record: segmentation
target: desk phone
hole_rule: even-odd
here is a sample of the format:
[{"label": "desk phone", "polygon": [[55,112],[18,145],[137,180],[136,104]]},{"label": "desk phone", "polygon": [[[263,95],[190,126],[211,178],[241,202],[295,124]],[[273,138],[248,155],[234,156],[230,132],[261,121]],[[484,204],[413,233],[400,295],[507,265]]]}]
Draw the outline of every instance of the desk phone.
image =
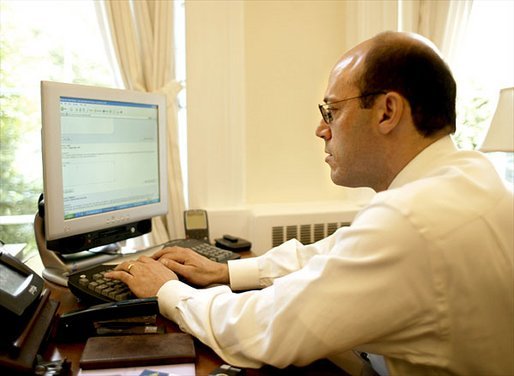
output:
[{"label": "desk phone", "polygon": [[[105,279],[104,274],[108,271],[113,269],[117,265],[107,264],[103,264],[70,274],[68,278],[68,286],[71,292],[81,300],[87,303],[94,304],[109,302],[113,302],[136,298],[129,289],[127,285],[121,281],[110,279]],[[228,250],[218,248],[209,244],[196,239],[180,239],[178,240],[173,240],[164,244],[164,247],[178,246],[185,248],[189,248],[213,261],[220,262],[226,262],[229,260],[241,258],[239,254]]]}]

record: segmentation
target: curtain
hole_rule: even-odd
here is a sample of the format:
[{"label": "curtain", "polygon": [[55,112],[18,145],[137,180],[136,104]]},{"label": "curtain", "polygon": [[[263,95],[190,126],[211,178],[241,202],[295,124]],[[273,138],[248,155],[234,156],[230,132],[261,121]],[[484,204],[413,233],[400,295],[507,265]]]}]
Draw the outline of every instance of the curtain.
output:
[{"label": "curtain", "polygon": [[112,0],[106,0],[102,3],[106,21],[109,27],[111,42],[113,46],[125,88],[138,91],[163,93],[167,98],[167,117],[168,175],[168,215],[152,219],[153,228],[152,235],[154,243],[158,244],[171,239],[184,237],[184,233],[182,216],[185,207],[182,176],[179,153],[178,135],[177,96],[182,87],[174,78],[173,9],[173,1],[139,0],[122,1]]},{"label": "curtain", "polygon": [[458,54],[460,43],[465,32],[472,6],[472,0],[461,0],[457,1],[447,0],[399,0],[399,29],[402,31],[409,31],[418,33],[430,39],[439,49],[448,62],[453,62]]}]

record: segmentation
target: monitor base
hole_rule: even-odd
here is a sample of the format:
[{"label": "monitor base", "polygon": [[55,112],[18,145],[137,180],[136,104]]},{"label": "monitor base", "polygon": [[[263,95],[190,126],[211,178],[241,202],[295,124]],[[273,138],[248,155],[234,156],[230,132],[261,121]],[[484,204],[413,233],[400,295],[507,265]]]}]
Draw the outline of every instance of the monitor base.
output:
[{"label": "monitor base", "polygon": [[46,243],[44,235],[42,218],[36,213],[34,223],[34,231],[39,253],[45,268],[41,276],[47,280],[62,286],[67,286],[67,278],[69,274],[111,261],[120,257],[120,246],[116,243],[102,247],[98,247],[91,251],[84,251],[73,254],[63,256],[46,248]]}]

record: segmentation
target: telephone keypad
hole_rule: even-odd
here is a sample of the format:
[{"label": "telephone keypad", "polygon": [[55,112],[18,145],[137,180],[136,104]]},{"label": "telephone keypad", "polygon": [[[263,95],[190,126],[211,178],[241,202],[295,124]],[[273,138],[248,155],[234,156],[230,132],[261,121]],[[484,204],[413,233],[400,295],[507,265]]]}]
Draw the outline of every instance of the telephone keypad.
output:
[{"label": "telephone keypad", "polygon": [[79,275],[75,277],[74,283],[79,285],[85,293],[98,297],[99,294],[102,301],[119,301],[136,298],[134,294],[133,294],[125,283],[119,280],[111,279],[104,276],[105,273],[113,270],[114,265],[100,265],[95,268],[79,273]]},{"label": "telephone keypad", "polygon": [[[92,277],[93,281],[88,283],[88,288],[94,291],[110,298],[117,301],[125,300],[131,298],[135,297],[131,292],[126,284],[119,280],[111,279],[104,277],[104,273],[113,269],[108,269],[99,273],[95,273]],[[84,274],[84,279],[88,280],[85,275]]]}]

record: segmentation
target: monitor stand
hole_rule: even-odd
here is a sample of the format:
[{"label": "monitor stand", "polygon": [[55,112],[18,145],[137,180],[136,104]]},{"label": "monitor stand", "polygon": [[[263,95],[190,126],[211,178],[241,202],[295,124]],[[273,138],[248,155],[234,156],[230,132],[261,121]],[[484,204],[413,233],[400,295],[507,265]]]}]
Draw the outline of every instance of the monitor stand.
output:
[{"label": "monitor stand", "polygon": [[97,265],[108,262],[120,257],[120,248],[118,244],[112,244],[104,247],[100,247],[87,251],[78,252],[73,254],[63,255],[47,249],[43,226],[43,219],[36,213],[34,223],[34,229],[37,246],[43,263],[45,267],[42,274],[43,278],[62,286],[67,286],[68,276],[70,274]]}]

